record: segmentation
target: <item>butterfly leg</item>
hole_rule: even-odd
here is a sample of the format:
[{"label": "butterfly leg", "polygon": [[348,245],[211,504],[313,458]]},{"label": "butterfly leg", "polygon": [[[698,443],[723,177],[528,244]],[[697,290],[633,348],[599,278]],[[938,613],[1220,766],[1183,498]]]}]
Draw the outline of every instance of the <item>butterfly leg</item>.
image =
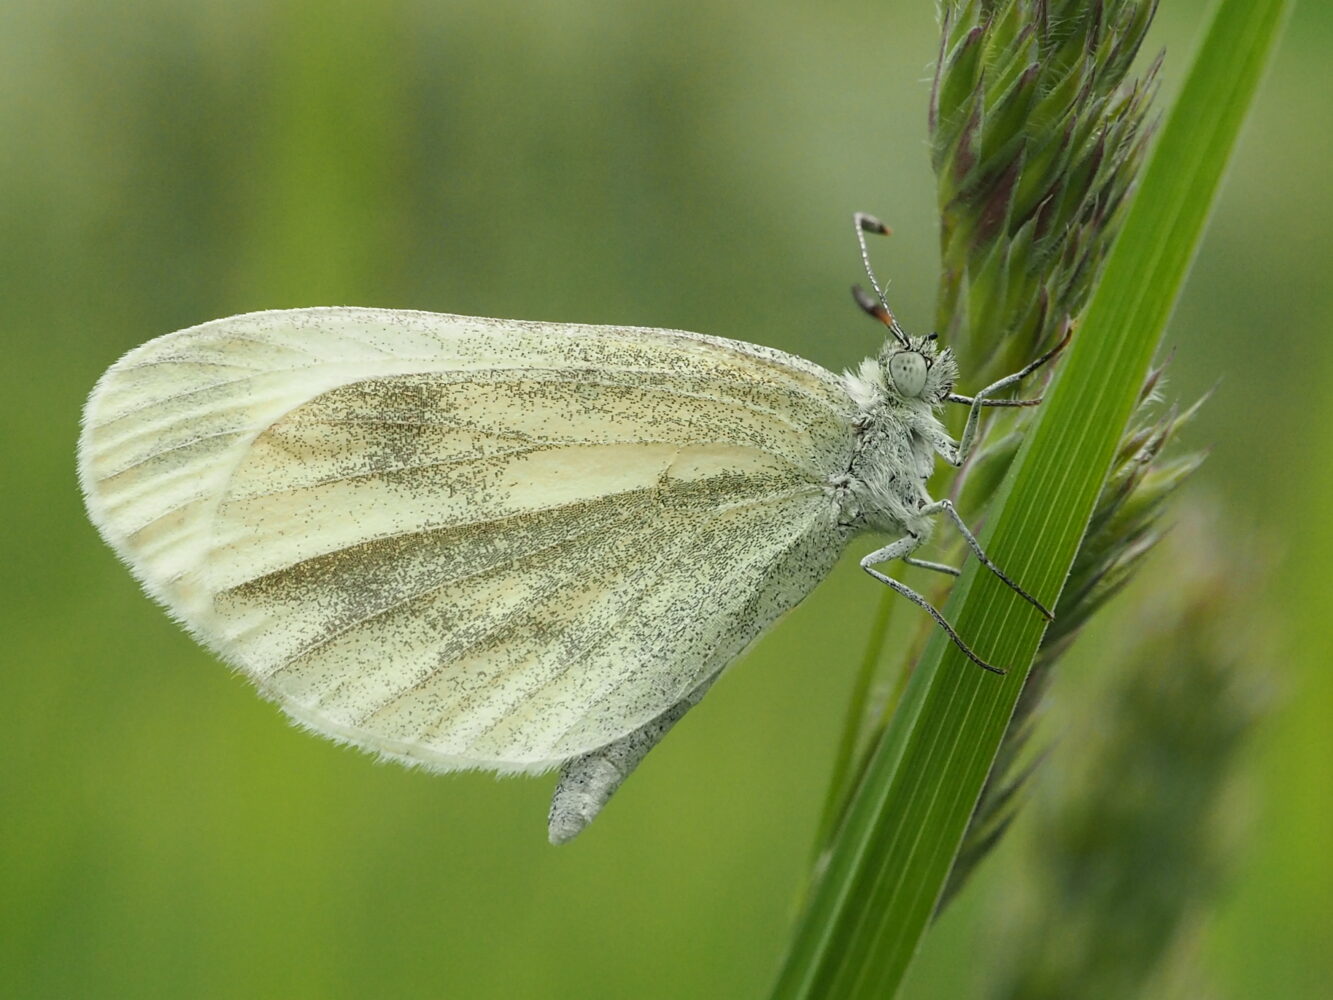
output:
[{"label": "butterfly leg", "polygon": [[962,652],[976,664],[993,673],[1003,675],[1007,672],[984,661],[967,645],[939,611],[922,596],[904,584],[874,569],[875,565],[897,559],[905,559],[920,546],[921,540],[917,535],[910,534],[864,557],[860,564],[867,573],[924,609]]},{"label": "butterfly leg", "polygon": [[[945,448],[940,452],[947,462],[956,467],[962,466],[966,460],[976,439],[981,409],[994,403],[988,397],[1022,380],[1056,357],[1067,345],[1072,335],[1072,326],[1054,347],[1019,371],[1004,377],[978,391],[970,400],[970,409],[963,433],[957,445]],[[1037,401],[1012,401],[1011,405],[1032,405]],[[969,397],[958,397],[960,401]]]},{"label": "butterfly leg", "polygon": [[596,816],[625,779],[689,709],[698,703],[716,679],[716,674],[694,689],[689,695],[643,726],[616,741],[565,762],[561,767],[548,818],[548,837],[552,844],[566,843],[584,829]]},{"label": "butterfly leg", "polygon": [[951,393],[945,396],[946,401],[964,404],[970,406],[974,404],[984,407],[1028,407],[1040,405],[1043,401],[1042,397],[1030,399],[996,399],[982,398],[979,402],[973,397]]},{"label": "butterfly leg", "polygon": [[961,570],[950,565],[923,560],[910,556],[902,556],[901,561],[909,565],[957,577],[961,574]]},{"label": "butterfly leg", "polygon": [[1050,621],[1054,620],[1053,613],[994,564],[985,553],[982,547],[950,500],[944,499],[930,504],[921,509],[920,514],[926,516],[943,513],[948,515],[980,562],[1003,582],[1037,609]]}]

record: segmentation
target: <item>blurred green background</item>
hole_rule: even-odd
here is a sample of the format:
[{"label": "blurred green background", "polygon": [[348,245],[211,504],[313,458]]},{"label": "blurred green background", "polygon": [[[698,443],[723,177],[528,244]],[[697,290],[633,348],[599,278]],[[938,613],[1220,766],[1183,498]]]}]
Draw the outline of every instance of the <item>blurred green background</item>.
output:
[{"label": "blurred green background", "polygon": [[[923,139],[935,26],[930,0],[619,4],[594,0],[178,3],[11,0],[0,8],[0,307],[3,318],[3,706],[0,791],[0,995],[19,997],[756,997],[768,987],[793,914],[856,660],[878,591],[849,561],[690,716],[574,845],[549,848],[543,828],[551,780],[415,774],[297,732],[146,600],[84,518],[72,464],[79,409],[96,376],[123,351],[158,334],[231,313],[281,306],[353,304],[699,330],[781,346],[839,370],[875,349],[878,339],[845,292],[860,273],[848,219],[856,208],[881,214],[898,233],[875,252],[908,328],[931,322],[936,266],[933,189]],[[1176,351],[1168,393],[1188,400],[1223,380],[1185,442],[1213,453],[1181,504],[1218,503],[1239,543],[1266,553],[1271,568],[1254,574],[1249,609],[1275,630],[1277,707],[1249,746],[1234,805],[1241,834],[1229,889],[1199,924],[1197,958],[1219,996],[1326,997],[1333,978],[1333,852],[1328,851],[1333,750],[1329,569],[1333,561],[1333,372],[1328,52],[1333,46],[1333,7],[1300,7],[1248,127],[1167,342]],[[930,938],[907,991],[913,997],[954,997],[989,938],[988,897],[1006,892],[1003,850]],[[1168,47],[1164,97],[1174,94],[1201,26],[1203,0],[1166,0],[1148,48]],[[1121,630],[1172,574],[1160,559],[1101,627]],[[1088,648],[1068,659],[1062,680],[1071,690],[1102,669]]]}]

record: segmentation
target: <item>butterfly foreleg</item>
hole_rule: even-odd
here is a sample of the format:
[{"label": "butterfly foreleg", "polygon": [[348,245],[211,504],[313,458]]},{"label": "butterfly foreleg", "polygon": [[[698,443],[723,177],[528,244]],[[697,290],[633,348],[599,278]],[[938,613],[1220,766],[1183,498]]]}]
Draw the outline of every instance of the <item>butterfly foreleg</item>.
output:
[{"label": "butterfly foreleg", "polygon": [[978,404],[976,398],[952,393],[945,396],[945,401],[963,404],[970,406],[974,404],[985,407],[1028,407],[1040,405],[1043,401],[1042,397],[1030,399],[994,399],[982,398]]},{"label": "butterfly foreleg", "polygon": [[553,845],[568,842],[592,821],[627,777],[687,711],[699,702],[717,678],[715,674],[670,708],[638,729],[611,743],[567,761],[562,765],[548,816],[548,838]]},{"label": "butterfly foreleg", "polygon": [[975,442],[982,408],[989,405],[1034,405],[1041,400],[993,401],[990,397],[1027,377],[1047,363],[1062,351],[1070,339],[1071,331],[1067,330],[1064,336],[1054,347],[1020,370],[1002,378],[978,391],[973,397],[958,397],[955,401],[971,403],[963,433],[957,445],[940,449],[941,456],[955,467],[960,466],[966,461]]}]

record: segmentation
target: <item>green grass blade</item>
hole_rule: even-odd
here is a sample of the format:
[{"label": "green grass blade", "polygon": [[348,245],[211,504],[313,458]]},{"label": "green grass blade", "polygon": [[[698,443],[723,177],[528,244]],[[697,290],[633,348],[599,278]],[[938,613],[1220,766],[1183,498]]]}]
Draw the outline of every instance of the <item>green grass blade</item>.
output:
[{"label": "green grass blade", "polygon": [[872,623],[865,650],[853,687],[840,742],[834,760],[824,806],[815,840],[815,861],[819,861],[838,824],[841,809],[850,788],[857,777],[855,770],[858,760],[858,739],[865,740],[862,734],[872,689],[891,621],[894,603],[880,600]]},{"label": "green grass blade", "polygon": [[[1288,0],[1222,0],[1179,98],[1162,132],[1106,269],[1034,427],[998,496],[983,539],[994,559],[1050,606],[1054,605],[1199,240],[1223,171],[1289,6]],[[876,750],[837,837],[827,870],[801,919],[773,995],[777,998],[884,998],[896,991],[933,911],[1042,634],[1042,622],[1027,604],[972,562],[951,595],[946,612],[986,660],[1012,668],[1002,680],[975,668],[938,635],[932,640],[891,726]]]}]

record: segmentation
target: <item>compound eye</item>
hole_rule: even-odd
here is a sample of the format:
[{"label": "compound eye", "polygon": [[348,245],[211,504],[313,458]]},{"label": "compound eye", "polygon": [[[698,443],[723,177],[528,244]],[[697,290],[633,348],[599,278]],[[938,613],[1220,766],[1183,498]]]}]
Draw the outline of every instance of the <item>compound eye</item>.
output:
[{"label": "compound eye", "polygon": [[927,377],[927,364],[922,355],[911,351],[902,351],[891,356],[888,365],[890,377],[897,392],[904,398],[918,398],[924,389]]}]

